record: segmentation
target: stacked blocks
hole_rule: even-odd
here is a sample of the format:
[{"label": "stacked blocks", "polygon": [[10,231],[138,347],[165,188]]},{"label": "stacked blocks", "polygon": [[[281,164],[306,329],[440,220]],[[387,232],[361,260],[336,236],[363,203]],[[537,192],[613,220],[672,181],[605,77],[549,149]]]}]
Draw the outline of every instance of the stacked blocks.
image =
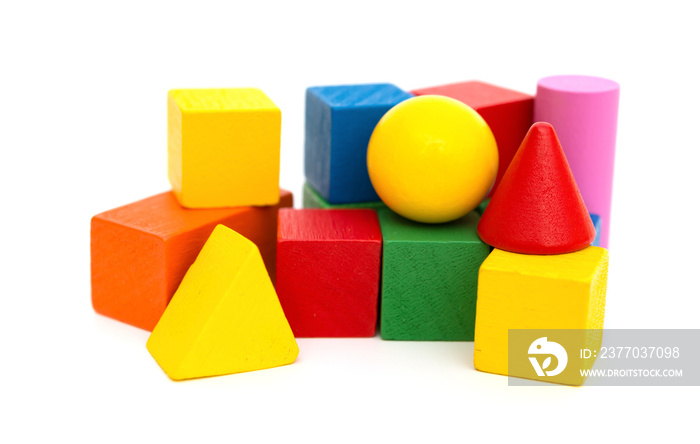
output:
[{"label": "stacked blocks", "polygon": [[447,224],[429,225],[411,221],[400,216],[388,209],[378,210],[383,237],[382,296],[380,330],[383,339],[403,340],[448,341],[473,341],[474,335],[478,272],[481,264],[490,252],[490,247],[480,240],[477,234],[478,213],[473,212],[456,221]]},{"label": "stacked blocks", "polygon": [[479,226],[479,234],[484,241],[498,249],[527,254],[556,254],[573,252],[591,245],[595,237],[595,229],[572,174],[563,151],[552,125],[545,123],[535,123],[527,134],[499,188],[484,211]]},{"label": "stacked blocks", "polygon": [[[618,89],[614,82],[579,76],[561,76],[540,80],[534,113],[554,123],[533,123],[533,97],[481,82],[465,82],[416,90],[412,95],[388,83],[307,88],[306,95],[304,209],[294,210],[292,194],[279,188],[281,112],[262,91],[253,88],[177,90],[168,93],[168,171],[173,190],[96,215],[91,222],[92,307],[99,313],[152,332],[146,346],[168,377],[179,380],[259,370],[294,363],[299,353],[295,337],[373,337],[379,328],[382,339],[412,341],[474,341],[474,364],[477,370],[532,379],[555,372],[567,362],[556,353],[557,367],[552,371],[546,330],[581,331],[572,341],[579,348],[597,349],[602,341],[608,268],[607,238]],[[566,377],[548,381],[581,385],[584,377]],[[509,362],[531,364],[533,369],[509,367]],[[582,195],[576,182],[580,175],[588,191]],[[601,184],[595,184],[596,162],[600,163]],[[563,149],[554,129],[566,133]],[[528,330],[534,338],[518,338],[519,330]],[[570,167],[565,154],[575,159]]]},{"label": "stacked blocks", "polygon": [[[479,371],[508,375],[508,329],[602,329],[603,325],[608,266],[608,251],[602,248],[592,246],[576,252],[557,255],[524,255],[495,249],[484,262],[479,273],[476,328],[474,351],[474,365]],[[598,349],[592,344],[580,344],[582,348]],[[510,375],[527,377],[533,375]]]},{"label": "stacked blocks", "polygon": [[469,81],[440,86],[424,88],[411,91],[414,95],[442,95],[456,99],[471,107],[481,115],[488,124],[497,142],[499,154],[499,167],[495,182],[488,196],[493,195],[526,133],[533,122],[533,96],[478,81]]},{"label": "stacked blocks", "polygon": [[[481,238],[495,248],[483,264],[479,273],[474,362],[476,368],[483,371],[535,379],[538,375],[528,370],[516,369],[509,373],[508,361],[509,329],[602,329],[603,324],[608,264],[608,251],[602,248],[590,246],[597,234],[552,126],[546,123],[535,123],[529,131],[496,192],[484,212],[477,229]],[[579,336],[575,341],[580,348],[597,347],[602,337],[592,334]],[[574,378],[555,381],[575,385],[583,384],[583,379],[579,375]],[[552,363],[547,359],[542,370]]]},{"label": "stacked blocks", "polygon": [[313,87],[306,90],[305,172],[307,181],[326,200],[331,204],[340,204],[378,201],[379,199],[369,179],[366,162],[367,145],[376,124],[387,111],[395,105],[413,96],[391,84],[358,85]]},{"label": "stacked blocks", "polygon": [[345,210],[287,209],[279,212],[277,279],[277,289],[280,301],[296,337],[370,337],[375,335],[376,329],[381,259],[382,235],[375,211],[365,209]]},{"label": "stacked blocks", "polygon": [[261,90],[249,88],[231,89],[172,90],[168,96],[168,148],[169,178],[175,194],[182,205],[188,208],[199,208],[276,205],[279,198],[278,189],[280,149],[281,112]]},{"label": "stacked blocks", "polygon": [[95,310],[102,315],[151,331],[157,323],[186,272],[216,225],[222,224],[237,231],[252,241],[259,247],[268,270],[274,280],[276,246],[277,212],[280,207],[290,207],[294,204],[292,194],[285,190],[278,190],[279,205],[269,207],[245,207],[222,209],[190,210],[181,207],[171,191],[93,216],[91,224],[92,301]]},{"label": "stacked blocks", "polygon": [[382,201],[364,202],[345,204],[331,204],[318,193],[312,186],[307,183],[303,185],[302,204],[304,208],[315,209],[348,209],[371,208],[383,208],[387,206]]},{"label": "stacked blocks", "polygon": [[186,275],[160,321],[149,338],[147,347],[158,363],[171,378],[177,380],[219,375],[263,369],[293,363],[299,352],[295,339],[285,317],[263,263],[262,258],[255,244],[228,228],[219,225],[215,229]]}]

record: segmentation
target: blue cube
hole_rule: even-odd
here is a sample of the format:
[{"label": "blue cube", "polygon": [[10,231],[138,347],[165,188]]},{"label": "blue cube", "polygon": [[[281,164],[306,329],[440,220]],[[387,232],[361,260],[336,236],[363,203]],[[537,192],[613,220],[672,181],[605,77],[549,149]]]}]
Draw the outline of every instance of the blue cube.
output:
[{"label": "blue cube", "polygon": [[600,216],[591,213],[590,216],[594,225],[596,234],[595,238],[592,244],[594,246],[600,246],[601,223],[601,221]]},{"label": "blue cube", "polygon": [[366,84],[358,85],[314,87],[308,88],[306,94],[305,151],[305,174],[308,182],[331,204],[340,204],[375,201],[380,200],[370,181],[367,169],[366,158],[368,143],[375,126],[384,114],[395,105],[414,96],[391,84]]}]

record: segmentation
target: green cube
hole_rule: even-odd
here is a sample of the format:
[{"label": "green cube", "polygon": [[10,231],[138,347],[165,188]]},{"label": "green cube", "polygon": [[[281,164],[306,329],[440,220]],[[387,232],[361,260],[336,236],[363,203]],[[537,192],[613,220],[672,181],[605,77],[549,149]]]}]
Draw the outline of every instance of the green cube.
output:
[{"label": "green cube", "polygon": [[474,211],[454,222],[443,224],[424,224],[411,221],[400,216],[388,209],[379,209],[378,213],[383,237],[383,252],[380,330],[382,339],[399,340],[445,341],[474,341],[474,335],[478,274],[479,268],[492,249],[480,239],[476,231],[480,215]]},{"label": "green cube", "polygon": [[303,187],[302,202],[304,208],[336,209],[362,209],[366,208],[371,209],[382,208],[386,208],[385,204],[381,201],[371,202],[366,202],[346,204],[331,204],[326,200],[309,184],[305,183]]}]

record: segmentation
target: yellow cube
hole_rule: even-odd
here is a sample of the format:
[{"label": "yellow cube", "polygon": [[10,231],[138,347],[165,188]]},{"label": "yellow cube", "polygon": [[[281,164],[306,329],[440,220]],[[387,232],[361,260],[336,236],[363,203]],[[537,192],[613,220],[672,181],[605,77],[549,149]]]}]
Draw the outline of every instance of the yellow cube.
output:
[{"label": "yellow cube", "polygon": [[201,208],[274,205],[279,201],[279,180],[281,111],[261,90],[250,88],[235,89],[197,89],[171,90],[168,95],[168,157],[169,177],[174,193],[182,206],[189,208]]},{"label": "yellow cube", "polygon": [[556,255],[524,255],[495,249],[482,264],[479,273],[474,350],[474,365],[478,370],[505,375],[509,374],[508,359],[509,329],[575,329],[592,331],[590,335],[581,336],[583,343],[577,344],[582,347],[590,346],[590,341],[600,341],[600,330],[603,326],[608,267],[608,251],[599,247],[589,247],[578,252]]}]

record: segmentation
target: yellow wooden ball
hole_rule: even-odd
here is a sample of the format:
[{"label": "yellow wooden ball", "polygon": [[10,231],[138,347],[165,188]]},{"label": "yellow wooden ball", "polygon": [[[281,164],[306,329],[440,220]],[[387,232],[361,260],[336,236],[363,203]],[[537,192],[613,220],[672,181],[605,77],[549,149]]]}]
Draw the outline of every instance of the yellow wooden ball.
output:
[{"label": "yellow wooden ball", "polygon": [[474,110],[461,102],[447,97],[426,95],[409,99],[390,109],[377,124],[368,145],[367,162],[370,179],[377,193],[385,204],[397,213],[412,220],[428,223],[440,223],[455,220],[475,209],[487,194],[495,181],[498,168],[498,149],[492,132],[482,117]]}]

